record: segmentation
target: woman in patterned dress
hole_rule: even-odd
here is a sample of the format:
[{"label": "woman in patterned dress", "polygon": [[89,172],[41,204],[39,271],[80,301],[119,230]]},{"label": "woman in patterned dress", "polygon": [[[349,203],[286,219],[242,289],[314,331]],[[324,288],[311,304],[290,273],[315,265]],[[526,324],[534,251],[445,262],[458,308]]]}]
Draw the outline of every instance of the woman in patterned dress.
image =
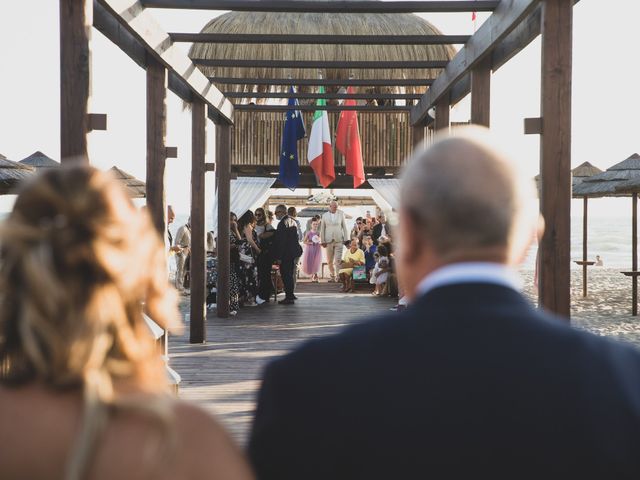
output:
[{"label": "woman in patterned dress", "polygon": [[257,235],[254,229],[256,225],[256,219],[252,211],[247,211],[238,219],[238,229],[241,236],[241,240],[239,244],[239,270],[241,286],[241,292],[245,298],[245,304],[248,306],[256,306],[256,296],[258,292],[258,279],[256,259],[261,251],[258,245],[258,240]]}]

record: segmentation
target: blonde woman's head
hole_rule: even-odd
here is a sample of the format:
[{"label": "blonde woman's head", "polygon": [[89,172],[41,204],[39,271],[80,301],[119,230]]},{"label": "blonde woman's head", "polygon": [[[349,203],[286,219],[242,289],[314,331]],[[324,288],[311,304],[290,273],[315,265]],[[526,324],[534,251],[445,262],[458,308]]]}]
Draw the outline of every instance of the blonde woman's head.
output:
[{"label": "blonde woman's head", "polygon": [[177,326],[178,318],[175,294],[168,285],[163,246],[147,212],[137,210],[118,183],[109,175],[84,165],[48,170],[23,188],[8,219],[0,227],[0,363],[9,362],[9,372],[2,381],[6,383],[42,382],[50,387],[74,387],[95,383],[97,396],[106,401],[112,396],[111,391],[118,383],[131,384],[144,391],[158,391],[164,388],[164,369],[143,317],[143,307],[154,321],[164,327]]}]

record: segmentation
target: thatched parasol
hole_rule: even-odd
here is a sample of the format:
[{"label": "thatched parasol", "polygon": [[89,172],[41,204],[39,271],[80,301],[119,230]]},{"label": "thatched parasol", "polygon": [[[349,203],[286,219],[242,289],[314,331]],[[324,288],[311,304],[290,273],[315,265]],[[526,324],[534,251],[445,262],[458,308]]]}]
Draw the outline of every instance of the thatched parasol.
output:
[{"label": "thatched parasol", "polygon": [[129,194],[131,198],[146,198],[146,187],[145,183],[139,180],[133,176],[126,172],[114,166],[109,170],[113,174],[115,178],[121,182]]},{"label": "thatched parasol", "polygon": [[611,167],[605,171],[592,177],[586,179],[574,189],[574,195],[589,197],[617,196],[618,197],[631,195],[632,199],[632,270],[627,272],[621,272],[632,277],[632,315],[637,316],[637,282],[638,278],[637,265],[638,256],[637,253],[637,203],[638,191],[628,191],[624,189],[629,183],[640,179],[640,156],[636,153],[625,160]]},{"label": "thatched parasol", "polygon": [[30,177],[35,173],[35,169],[27,165],[25,165],[7,159],[4,155],[0,154],[0,195],[12,193],[16,186],[23,180]]},{"label": "thatched parasol", "polygon": [[33,167],[37,169],[45,168],[56,168],[60,166],[60,163],[47,156],[47,155],[39,151],[34,152],[34,153],[20,161],[19,163],[27,165]]},{"label": "thatched parasol", "polygon": [[[284,13],[252,12],[231,12],[213,19],[202,29],[202,33],[259,34],[374,35],[441,35],[440,31],[424,19],[414,14]],[[191,48],[189,54],[191,58],[256,60],[296,60],[393,61],[450,60],[457,51],[450,45],[381,45],[235,44],[196,43]],[[295,78],[318,78],[318,71],[313,69],[200,67],[208,76],[262,78],[287,78],[288,74]],[[411,69],[359,70],[350,72],[346,69],[329,69],[321,71],[324,79],[348,79],[351,72],[358,78],[366,79],[387,78],[414,78],[427,79],[434,78],[439,74],[439,69]],[[240,92],[253,92],[253,85],[228,85],[224,89]],[[385,87],[366,89],[370,92],[388,93],[396,90]],[[275,91],[288,91],[288,86],[262,87],[259,91],[266,91],[269,87]],[[409,93],[422,93],[426,87],[414,87],[405,89]]]}]

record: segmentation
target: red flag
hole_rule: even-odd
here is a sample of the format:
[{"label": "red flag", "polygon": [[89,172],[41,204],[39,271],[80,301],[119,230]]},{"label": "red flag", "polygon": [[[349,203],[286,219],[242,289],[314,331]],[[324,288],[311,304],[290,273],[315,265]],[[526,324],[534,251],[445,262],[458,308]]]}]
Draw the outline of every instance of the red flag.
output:
[{"label": "red flag", "polygon": [[[355,189],[364,183],[365,179],[364,169],[358,123],[356,111],[350,110],[341,112],[337,127],[336,146],[337,150],[345,156],[346,173],[353,176]],[[355,106],[357,102],[353,99],[348,99],[343,104],[347,106],[351,105]],[[348,95],[354,93],[353,88],[349,87],[347,90]]]}]

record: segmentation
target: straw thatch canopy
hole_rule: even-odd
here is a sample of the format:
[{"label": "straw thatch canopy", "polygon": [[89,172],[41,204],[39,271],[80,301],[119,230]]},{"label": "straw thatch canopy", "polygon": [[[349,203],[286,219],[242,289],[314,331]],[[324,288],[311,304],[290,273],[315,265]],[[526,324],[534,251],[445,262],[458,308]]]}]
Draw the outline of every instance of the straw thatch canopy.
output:
[{"label": "straw thatch canopy", "polygon": [[[201,33],[260,34],[378,35],[438,35],[442,33],[426,20],[414,14],[357,14],[238,12],[231,12],[212,19],[203,29]],[[250,44],[196,43],[191,48],[189,54],[191,58],[255,60],[280,60],[393,61],[450,60],[457,51],[450,45],[366,45]],[[252,68],[200,67],[207,75],[225,77],[272,78],[318,78],[318,71],[314,69]],[[388,78],[418,78],[423,79],[436,78],[439,69],[411,69],[367,70],[327,69],[322,72],[325,79],[348,79],[351,72],[357,78],[365,79]],[[254,91],[252,85],[226,85],[223,89],[241,92]],[[366,91],[385,92],[395,91],[395,88],[377,88],[370,88]],[[287,86],[267,87],[255,91],[265,91],[269,87],[275,91],[287,91]],[[425,87],[406,88],[409,93],[425,91]]]},{"label": "straw thatch canopy", "polygon": [[28,165],[37,169],[44,168],[55,168],[60,166],[60,164],[40,151],[37,151],[20,161],[21,165],[22,164]]},{"label": "straw thatch canopy", "polygon": [[636,179],[640,179],[640,156],[636,153],[625,160],[613,166],[601,173],[585,180],[574,189],[574,195],[594,197],[611,196],[627,196],[628,194],[616,190],[616,187],[622,186],[627,182]]},{"label": "straw thatch canopy", "polygon": [[131,198],[146,198],[146,187],[145,183],[139,180],[133,176],[126,172],[114,166],[109,170],[114,176],[118,180],[122,183],[129,194]]},{"label": "straw thatch canopy", "polygon": [[4,155],[0,154],[0,195],[12,193],[16,186],[23,180],[30,177],[35,173],[35,169],[29,166],[21,164],[7,159]]},{"label": "straw thatch canopy", "polygon": [[[572,181],[573,197],[579,197],[583,196],[576,193],[575,188],[580,184],[587,178],[602,173],[602,170],[596,167],[589,162],[585,162],[571,170],[572,176]],[[534,177],[539,195],[541,186],[540,182],[541,176],[537,175]]]}]

